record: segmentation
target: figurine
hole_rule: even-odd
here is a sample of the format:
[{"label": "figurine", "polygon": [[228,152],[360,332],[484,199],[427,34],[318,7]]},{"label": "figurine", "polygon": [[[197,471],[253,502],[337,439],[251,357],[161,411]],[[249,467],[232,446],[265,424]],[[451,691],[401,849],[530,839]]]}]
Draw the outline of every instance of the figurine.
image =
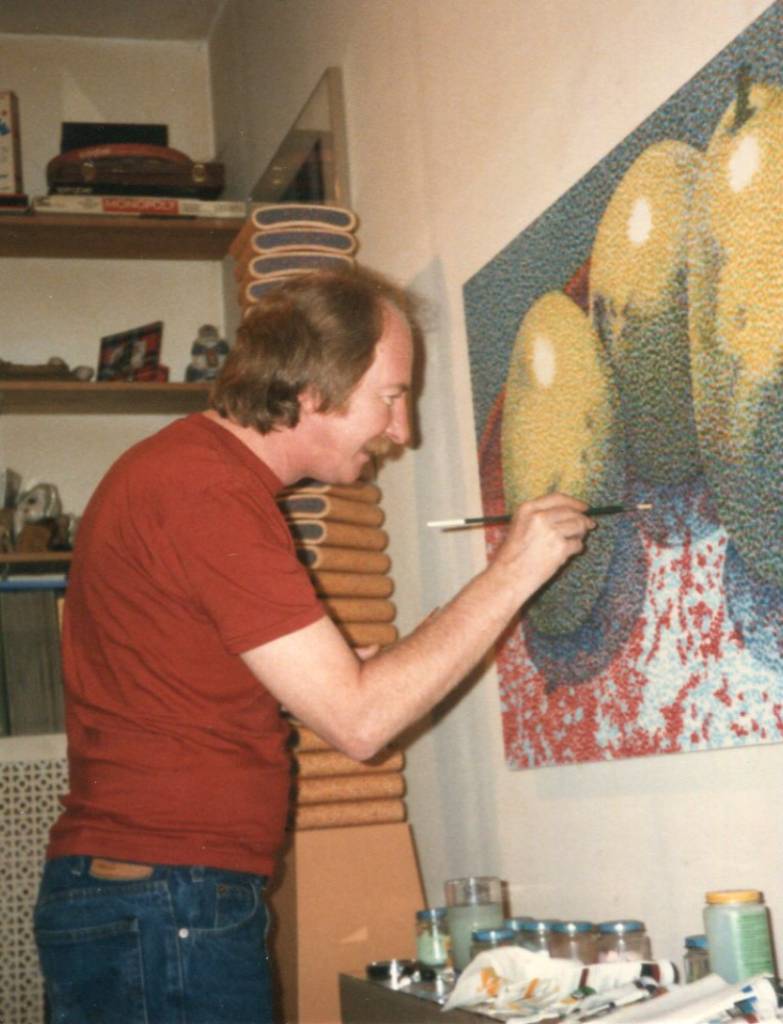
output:
[{"label": "figurine", "polygon": [[185,380],[191,382],[215,379],[224,363],[229,350],[228,343],[220,337],[216,328],[212,325],[207,324],[200,327],[196,339],[193,343],[191,350],[191,361],[186,369]]}]

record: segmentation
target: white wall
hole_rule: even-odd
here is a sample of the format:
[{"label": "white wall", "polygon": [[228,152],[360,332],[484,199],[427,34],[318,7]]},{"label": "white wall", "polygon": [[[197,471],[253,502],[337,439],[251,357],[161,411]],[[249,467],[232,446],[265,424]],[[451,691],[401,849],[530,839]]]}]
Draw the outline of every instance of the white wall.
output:
[{"label": "white wall", "polygon": [[[62,121],[125,121],[169,124],[169,144],[195,158],[212,158],[214,151],[207,48],[205,44],[136,42],[0,35],[1,88],[12,88],[19,98],[24,186],[29,195],[46,193],[46,163],[59,152]],[[220,263],[106,260],[1,259],[0,264],[3,310],[0,358],[25,363],[45,362],[52,355],[62,356],[70,365],[96,365],[101,336],[160,319],[164,322],[162,361],[171,367],[171,380],[182,380],[197,327],[208,321],[224,328]],[[0,415],[0,466],[12,466],[27,479],[48,480],[58,485],[66,512],[79,513],[108,464],[134,441],[152,432],[168,418],[154,416],[62,416],[40,417]]]},{"label": "white wall", "polygon": [[[231,0],[210,43],[217,147],[231,161],[234,186],[242,192],[255,181],[326,65],[342,66],[346,94],[353,205],[361,217],[362,260],[425,290],[440,310],[429,340],[429,365],[420,410],[424,444],[381,477],[391,532],[400,626],[406,630],[483,564],[479,538],[435,535],[424,527],[426,519],[480,508],[461,288],[469,277],[655,109],[766,7],[767,0],[301,0]],[[436,728],[423,730],[409,751],[408,801],[430,902],[441,902],[444,878],[471,872],[499,874],[510,883],[516,913],[587,917],[636,916],[646,919],[658,954],[679,958],[684,935],[701,930],[700,911],[706,888],[753,885],[764,889],[779,929],[783,929],[783,828],[777,818],[777,781],[783,768],[783,746],[764,747],[513,772],[504,766],[496,679],[489,667],[466,696],[438,712]]]}]

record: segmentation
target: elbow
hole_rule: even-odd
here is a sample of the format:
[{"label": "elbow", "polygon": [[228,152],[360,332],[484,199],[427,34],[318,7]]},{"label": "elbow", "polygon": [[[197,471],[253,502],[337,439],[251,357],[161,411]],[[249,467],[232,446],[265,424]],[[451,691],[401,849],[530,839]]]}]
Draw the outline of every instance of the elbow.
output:
[{"label": "elbow", "polygon": [[340,738],[336,745],[339,750],[354,761],[363,762],[372,760],[385,746],[384,742],[372,736],[363,735],[353,729],[350,734]]},{"label": "elbow", "polygon": [[332,742],[339,751],[357,762],[365,762],[371,760],[382,751],[392,737],[388,735],[378,727],[378,723],[371,720],[364,721],[353,719],[332,736]]}]

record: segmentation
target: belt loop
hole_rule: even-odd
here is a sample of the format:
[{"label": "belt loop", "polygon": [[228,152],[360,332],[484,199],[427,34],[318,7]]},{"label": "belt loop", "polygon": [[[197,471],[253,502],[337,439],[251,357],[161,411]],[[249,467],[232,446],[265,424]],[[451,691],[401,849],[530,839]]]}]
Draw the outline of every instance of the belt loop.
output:
[{"label": "belt loop", "polygon": [[205,868],[202,866],[195,866],[190,868],[190,872],[192,881],[198,883],[203,883],[205,876]]},{"label": "belt loop", "polygon": [[72,875],[77,876],[83,876],[87,874],[89,863],[91,858],[83,855],[79,855],[71,858],[71,863],[70,870]]}]

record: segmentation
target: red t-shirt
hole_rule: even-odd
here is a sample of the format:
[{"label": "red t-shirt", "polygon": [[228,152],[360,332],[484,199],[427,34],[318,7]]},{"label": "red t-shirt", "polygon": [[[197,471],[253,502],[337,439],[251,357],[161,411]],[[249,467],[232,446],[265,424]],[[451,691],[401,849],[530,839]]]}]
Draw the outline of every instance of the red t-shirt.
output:
[{"label": "red t-shirt", "polygon": [[147,863],[190,864],[270,874],[282,841],[290,786],[290,761],[284,745],[288,732],[277,703],[245,666],[238,654],[313,623],[324,614],[274,499],[281,482],[259,458],[222,426],[199,414],[178,421],[130,449],[111,467],[89,503],[79,527],[65,606],[63,648],[70,785],[62,814],[52,829],[48,857],[81,854]]}]

